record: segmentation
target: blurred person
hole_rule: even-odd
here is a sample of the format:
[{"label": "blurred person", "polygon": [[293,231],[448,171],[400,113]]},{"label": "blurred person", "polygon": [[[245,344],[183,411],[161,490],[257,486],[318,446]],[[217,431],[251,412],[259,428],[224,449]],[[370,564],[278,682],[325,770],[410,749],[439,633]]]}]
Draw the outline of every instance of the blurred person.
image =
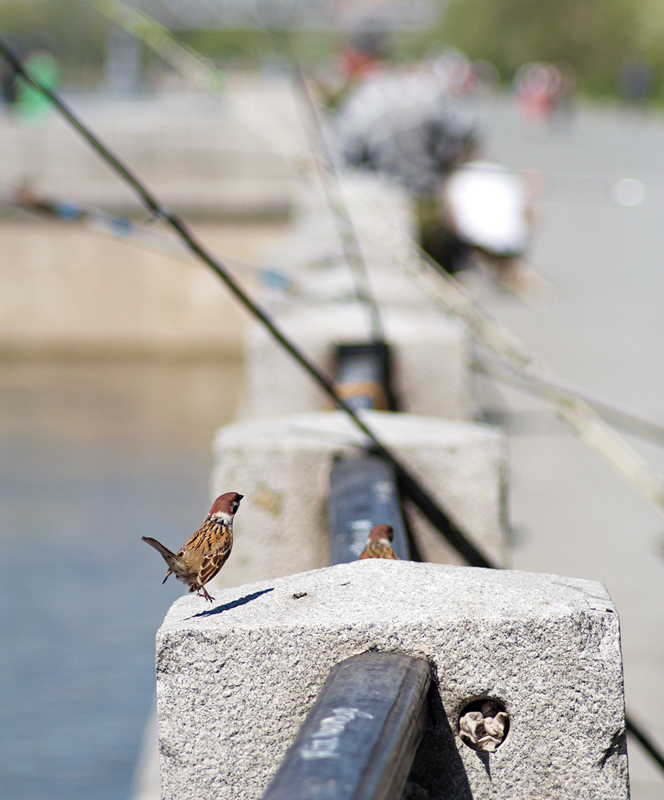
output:
[{"label": "blurred person", "polygon": [[449,94],[455,97],[471,96],[475,97],[487,94],[494,90],[498,82],[498,72],[494,65],[484,60],[471,61],[461,52],[455,49],[448,49],[441,55],[430,58],[432,72],[441,78]]},{"label": "blurred person", "polygon": [[[18,94],[17,76],[14,67],[5,59],[0,57],[0,90],[2,101],[11,107],[16,102]],[[22,41],[11,35],[6,38],[6,42],[12,51],[22,62],[25,57],[26,49]]]},{"label": "blurred person", "polygon": [[632,58],[623,62],[619,71],[618,82],[621,95],[625,103],[637,107],[642,107],[646,105],[652,93],[654,84],[654,77],[651,69],[643,60],[636,58]]},{"label": "blurred person", "polygon": [[434,74],[441,78],[447,91],[454,96],[463,96],[473,92],[474,76],[471,62],[464,54],[454,48],[445,52],[431,63]]},{"label": "blurred person", "polygon": [[473,93],[476,95],[485,95],[494,91],[499,83],[498,69],[491,62],[484,60],[477,60],[472,62],[471,67],[473,77],[472,80]]},{"label": "blurred person", "polygon": [[390,174],[416,195],[428,196],[434,194],[442,178],[456,166],[469,158],[477,146],[478,126],[475,117],[462,109],[454,102],[440,79],[428,71],[382,73],[357,85],[337,114],[335,124],[340,156],[346,165]]},{"label": "blurred person", "polygon": [[442,187],[447,176],[458,166],[472,157],[478,146],[479,132],[476,117],[460,107],[451,96],[446,84],[446,78],[429,69],[420,68],[409,71],[393,71],[375,75],[357,85],[339,110],[335,120],[340,158],[344,165],[390,175],[411,193],[415,208],[419,243],[429,255],[451,273],[461,265],[456,239],[450,235],[443,200]]},{"label": "blurred person", "polygon": [[559,77],[556,68],[549,65],[529,63],[522,66],[517,73],[515,79],[515,97],[517,105],[525,119],[529,121],[547,121],[552,117],[553,102]]},{"label": "blurred person", "polygon": [[371,27],[363,27],[350,37],[341,54],[341,63],[344,74],[351,80],[356,79],[376,69],[380,70],[383,64],[389,61],[391,54],[391,49],[389,37],[386,31]]},{"label": "blurred person", "polygon": [[559,65],[557,68],[559,78],[553,98],[554,114],[554,121],[570,121],[574,114],[575,104],[574,100],[576,87],[576,78],[572,68],[567,65]]},{"label": "blurred person", "polygon": [[350,36],[343,46],[331,69],[328,69],[326,74],[313,74],[311,77],[324,104],[331,109],[338,107],[358,83],[382,73],[391,60],[392,48],[389,34],[378,26],[367,23]]},{"label": "blurred person", "polygon": [[514,82],[516,103],[526,121],[550,123],[570,118],[572,113],[572,100],[576,81],[572,70],[567,66],[558,66],[551,64],[528,63],[523,65],[516,74]]},{"label": "blurred person", "polygon": [[17,97],[16,73],[13,67],[7,62],[3,60],[0,64],[0,91],[3,102],[11,107],[16,101]]},{"label": "blurred person", "polygon": [[[14,105],[15,114],[27,122],[33,124],[38,124],[47,116],[51,108],[51,101],[37,89],[18,76],[16,81],[16,97]],[[59,67],[54,57],[45,43],[39,42],[30,49],[23,61],[24,66],[27,72],[48,89],[54,89],[57,85],[59,74]]]}]

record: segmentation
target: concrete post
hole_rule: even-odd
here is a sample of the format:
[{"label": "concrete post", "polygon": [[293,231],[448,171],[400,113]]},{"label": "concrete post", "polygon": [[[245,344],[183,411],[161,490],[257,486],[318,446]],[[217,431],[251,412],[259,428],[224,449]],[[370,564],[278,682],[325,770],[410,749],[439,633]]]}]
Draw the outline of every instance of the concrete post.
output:
[{"label": "concrete post", "polygon": [[[403,271],[396,258],[356,225],[355,230],[371,294],[379,309],[384,337],[393,350],[393,371],[402,411],[458,419],[471,418],[470,346],[466,327],[457,320],[447,317]],[[281,298],[274,304],[280,327],[332,376],[334,347],[339,344],[370,341],[374,333],[369,310],[357,301],[354,269],[347,263],[336,224],[322,192],[309,189],[297,201],[292,235],[269,260],[270,266],[286,272],[319,298],[345,298],[345,302],[312,303],[293,294]],[[245,387],[237,417],[246,419],[326,409],[327,399],[293,360],[260,325],[252,326],[245,337]],[[351,219],[370,223],[375,215],[399,231],[413,227],[411,204],[401,188],[378,176],[344,176],[340,189],[344,194]],[[362,197],[376,210],[367,210]]]},{"label": "concrete post", "polygon": [[[235,520],[235,539],[232,557],[209,587],[213,595],[218,588],[330,565],[327,505],[330,472],[335,455],[352,456],[359,453],[364,439],[343,412],[305,414],[246,423],[233,423],[219,430],[214,446],[216,463],[212,478],[213,495],[234,489],[246,496]],[[364,412],[363,418],[386,445],[393,448],[470,538],[498,564],[506,564],[504,492],[507,456],[503,434],[485,425],[386,412]],[[448,545],[421,517],[415,515],[414,534],[426,561],[462,563]]]},{"label": "concrete post", "polygon": [[[350,276],[339,234],[338,220],[334,218],[322,187],[300,186],[298,191],[292,194],[292,235],[270,255],[270,264],[300,277],[314,278],[338,269],[339,273]],[[354,235],[358,242],[365,265],[377,276],[379,268],[385,273],[392,271],[398,275],[399,271],[396,261],[391,262],[390,255],[377,241],[366,234],[367,230],[371,231],[377,220],[396,229],[414,232],[416,225],[411,198],[407,191],[385,176],[366,173],[346,173],[341,176],[339,189],[344,199],[343,205],[351,218]],[[380,292],[380,286],[374,286],[375,290]]]},{"label": "concrete post", "polygon": [[[175,800],[210,798],[257,800],[265,789],[335,663],[367,651],[401,653],[430,661],[434,683],[429,696],[429,720],[403,795],[421,800],[479,800],[490,799],[621,800],[629,797],[619,621],[605,588],[595,582],[555,576],[396,561],[366,560],[224,590],[211,607],[201,599],[187,595],[173,605],[157,637],[158,705],[163,797]],[[505,734],[491,753],[469,747],[459,735],[489,701],[501,713]]]},{"label": "concrete post", "polygon": [[[468,335],[463,325],[443,315],[437,310],[387,307],[381,312],[387,340],[392,347],[394,386],[402,411],[455,419],[466,419],[471,416],[470,387],[470,349]],[[245,386],[238,417],[244,419],[322,410],[329,406],[329,400],[286,352],[261,328],[253,325],[245,339]],[[291,311],[278,319],[281,327],[329,375],[333,374],[334,345],[366,341],[370,339],[366,313],[357,303]]]}]

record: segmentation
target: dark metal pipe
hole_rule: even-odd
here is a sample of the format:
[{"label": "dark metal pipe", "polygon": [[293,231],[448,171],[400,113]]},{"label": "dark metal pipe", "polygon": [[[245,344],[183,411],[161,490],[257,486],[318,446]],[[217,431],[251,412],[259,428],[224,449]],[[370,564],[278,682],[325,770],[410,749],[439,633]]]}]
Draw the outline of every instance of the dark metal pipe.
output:
[{"label": "dark metal pipe", "polygon": [[263,800],[399,800],[426,723],[426,696],[430,681],[430,667],[426,661],[406,655],[391,653],[364,653],[339,662],[331,671],[296,738],[263,796]]},{"label": "dark metal pipe", "polygon": [[378,341],[373,343],[345,344],[337,346],[335,354],[336,368],[335,389],[354,409],[371,409],[397,411],[397,401],[392,388],[391,369],[391,350],[385,342]]},{"label": "dark metal pipe", "polygon": [[392,526],[394,534],[392,546],[399,559],[409,560],[410,556],[403,516],[401,509],[394,468],[390,462],[378,456],[368,456],[356,459],[337,459],[333,464],[330,476],[330,490],[328,502],[328,510],[330,531],[331,565],[346,563],[357,560],[365,546],[370,531],[377,524],[387,524]]}]

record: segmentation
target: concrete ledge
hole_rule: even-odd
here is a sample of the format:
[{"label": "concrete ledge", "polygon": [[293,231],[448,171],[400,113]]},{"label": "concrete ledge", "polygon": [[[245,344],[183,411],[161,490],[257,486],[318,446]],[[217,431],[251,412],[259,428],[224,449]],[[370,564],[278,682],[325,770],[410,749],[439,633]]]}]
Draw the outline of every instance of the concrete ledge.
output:
[{"label": "concrete ledge", "polygon": [[[175,800],[205,797],[259,799],[335,662],[369,650],[400,652],[429,660],[437,683],[430,696],[430,721],[407,784],[405,797],[427,800],[438,798],[572,799],[615,800],[628,797],[619,621],[605,588],[592,581],[516,572],[374,560],[347,564],[222,591],[212,607],[196,597],[184,597],[173,605],[157,636],[157,675],[163,797]],[[458,736],[459,715],[469,702],[488,697],[502,703],[509,717],[509,733],[494,754],[480,753],[467,747]]]}]

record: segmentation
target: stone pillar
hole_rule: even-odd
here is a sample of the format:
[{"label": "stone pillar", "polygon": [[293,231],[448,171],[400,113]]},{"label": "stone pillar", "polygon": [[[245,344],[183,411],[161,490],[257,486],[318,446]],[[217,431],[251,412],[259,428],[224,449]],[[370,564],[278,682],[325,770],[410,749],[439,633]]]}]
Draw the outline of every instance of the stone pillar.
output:
[{"label": "stone pillar", "polygon": [[[470,364],[470,347],[467,332],[462,324],[443,315],[437,310],[387,307],[381,312],[387,340],[392,349],[393,383],[401,411],[455,419],[468,419],[471,415]],[[304,371],[263,328],[252,326],[245,339],[245,385],[238,416],[245,419],[323,410],[330,405],[329,400]],[[279,317],[280,326],[329,376],[333,375],[335,345],[370,340],[367,315],[357,303],[292,311]]]},{"label": "stone pillar", "polygon": [[[269,577],[276,577],[330,565],[327,507],[330,471],[335,455],[350,457],[361,454],[364,439],[343,411],[305,414],[245,423],[233,423],[219,430],[214,446],[216,463],[212,478],[213,496],[233,489],[245,496],[234,523],[235,537],[233,553],[226,566],[208,586],[214,596],[216,589]],[[506,564],[505,498],[506,454],[504,435],[486,425],[387,412],[364,412],[363,418],[384,444],[393,449],[475,544],[498,564]],[[457,555],[422,517],[413,513],[413,531],[426,561],[462,564]]]},{"label": "stone pillar", "polygon": [[[559,800],[623,800],[629,797],[619,620],[604,586],[591,581],[547,575],[376,559],[351,563],[223,590],[212,605],[190,595],[175,602],[157,636],[158,707],[163,797],[173,800],[197,800],[202,797],[253,800],[260,798],[313,703],[332,666],[350,656],[369,651],[401,653],[428,660],[432,670],[428,725],[411,770],[404,796],[424,800],[462,800],[555,798]],[[492,753],[472,749],[459,735],[467,715],[488,701],[507,715],[506,735]]]}]

